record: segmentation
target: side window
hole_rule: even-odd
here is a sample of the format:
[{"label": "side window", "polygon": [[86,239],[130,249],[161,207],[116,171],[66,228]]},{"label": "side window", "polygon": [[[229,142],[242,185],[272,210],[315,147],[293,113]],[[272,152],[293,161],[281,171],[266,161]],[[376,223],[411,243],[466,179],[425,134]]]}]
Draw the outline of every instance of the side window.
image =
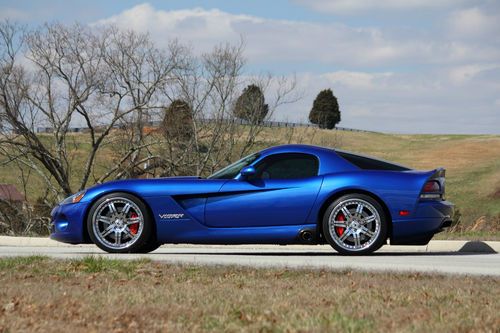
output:
[{"label": "side window", "polygon": [[278,154],[267,157],[256,165],[256,174],[254,178],[259,179],[297,179],[317,176],[319,165],[317,158],[309,154],[293,153],[287,153],[285,154]]}]

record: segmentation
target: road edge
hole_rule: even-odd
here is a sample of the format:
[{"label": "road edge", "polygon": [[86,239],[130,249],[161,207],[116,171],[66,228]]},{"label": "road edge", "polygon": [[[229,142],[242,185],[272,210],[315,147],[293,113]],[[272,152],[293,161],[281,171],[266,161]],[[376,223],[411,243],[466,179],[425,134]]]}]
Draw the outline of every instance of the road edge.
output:
[{"label": "road edge", "polygon": [[[394,246],[386,245],[380,251],[387,252],[463,252],[486,253],[500,253],[500,241],[479,241],[457,240],[434,240],[425,246]],[[64,247],[69,245],[62,243],[44,237],[27,237],[5,236],[0,236],[0,246],[31,247]],[[238,245],[238,247],[246,248],[250,247],[255,248],[256,246],[264,248],[272,248],[281,247],[278,245]],[[322,246],[320,245],[290,245],[288,246],[307,249],[314,249]],[[199,245],[182,244],[178,247],[194,247]],[[88,244],[74,246],[84,247],[93,246]],[[210,247],[210,245],[201,245],[204,247]],[[214,245],[218,247],[222,245]]]}]

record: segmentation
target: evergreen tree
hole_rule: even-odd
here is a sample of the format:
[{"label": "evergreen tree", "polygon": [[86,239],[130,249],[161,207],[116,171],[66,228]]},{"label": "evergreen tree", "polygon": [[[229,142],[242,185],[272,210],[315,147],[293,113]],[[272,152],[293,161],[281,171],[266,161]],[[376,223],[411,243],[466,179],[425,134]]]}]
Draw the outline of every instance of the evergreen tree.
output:
[{"label": "evergreen tree", "polygon": [[174,100],[165,111],[164,118],[162,124],[162,129],[165,136],[172,140],[176,140],[182,142],[189,141],[192,137],[194,133],[193,124],[193,113],[191,108],[188,103],[182,100]]},{"label": "evergreen tree", "polygon": [[339,123],[341,119],[341,113],[339,109],[339,105],[337,99],[333,94],[332,89],[325,89],[320,92],[317,96],[313,103],[313,106],[311,110],[309,115],[309,119],[311,123],[316,124],[321,128],[333,129],[335,125]]},{"label": "evergreen tree", "polygon": [[265,103],[265,99],[260,87],[254,84],[251,84],[244,89],[242,93],[238,98],[235,105],[234,111],[234,115],[239,118],[250,122],[254,124],[262,122],[265,118],[268,113],[269,109],[268,105]]}]

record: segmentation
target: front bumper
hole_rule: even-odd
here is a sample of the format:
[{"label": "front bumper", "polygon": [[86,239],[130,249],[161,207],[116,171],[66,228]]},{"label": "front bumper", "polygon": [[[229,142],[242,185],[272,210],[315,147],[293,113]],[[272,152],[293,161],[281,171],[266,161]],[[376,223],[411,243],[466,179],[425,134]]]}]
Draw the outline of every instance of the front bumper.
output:
[{"label": "front bumper", "polygon": [[85,239],[84,227],[86,227],[85,216],[88,205],[87,203],[76,203],[74,204],[69,204],[59,205],[54,208],[51,213],[51,233],[50,238],[61,242],[74,244],[85,243],[89,241]]},{"label": "front bumper", "polygon": [[411,215],[407,218],[393,219],[391,241],[391,245],[426,245],[432,238],[435,234],[441,231],[445,228],[451,226],[454,210],[454,204],[447,201],[432,201],[419,201]]}]

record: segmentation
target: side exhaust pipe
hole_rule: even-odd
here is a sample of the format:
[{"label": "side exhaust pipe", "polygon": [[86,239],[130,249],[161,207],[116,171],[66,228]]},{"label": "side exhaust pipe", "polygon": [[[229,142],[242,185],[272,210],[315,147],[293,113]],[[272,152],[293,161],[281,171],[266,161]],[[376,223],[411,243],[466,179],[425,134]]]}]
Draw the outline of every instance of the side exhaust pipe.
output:
[{"label": "side exhaust pipe", "polygon": [[313,242],[314,238],[314,237],[313,233],[309,230],[301,230],[299,234],[299,236],[300,240],[306,243],[310,243]]}]

